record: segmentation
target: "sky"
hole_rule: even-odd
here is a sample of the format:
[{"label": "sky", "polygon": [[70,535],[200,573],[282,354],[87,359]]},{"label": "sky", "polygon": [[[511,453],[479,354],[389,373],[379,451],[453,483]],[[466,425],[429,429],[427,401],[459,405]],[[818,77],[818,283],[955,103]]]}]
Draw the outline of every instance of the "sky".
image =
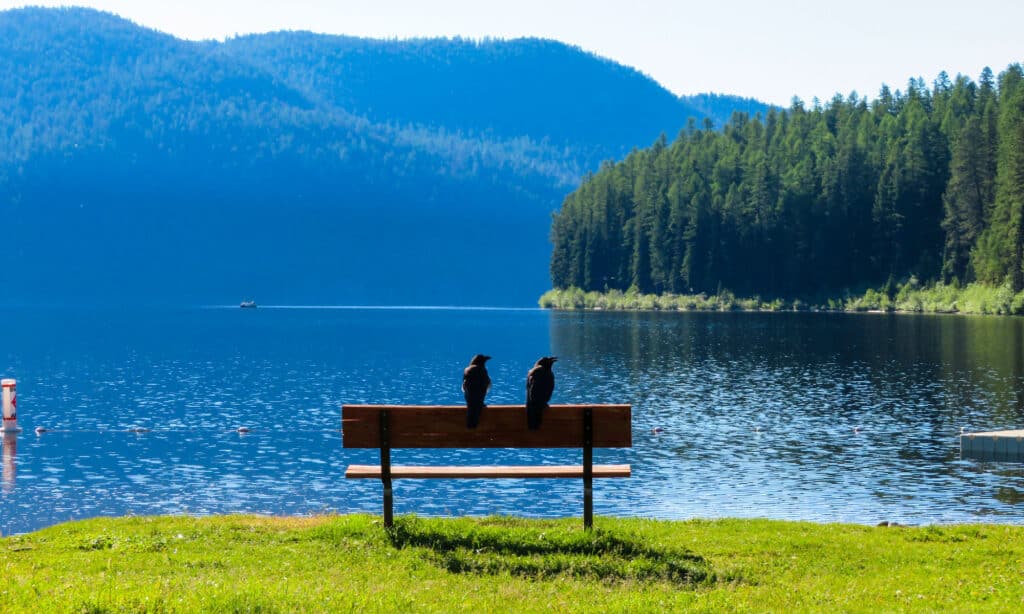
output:
[{"label": "sky", "polygon": [[[997,74],[1009,64],[1024,61],[1024,0],[858,0],[843,2],[792,0],[757,1],[625,0],[181,0],[158,2],[142,0],[82,0],[73,4],[112,12],[137,23],[187,39],[222,39],[235,35],[288,29],[380,38],[444,37],[491,38],[539,37],[560,40],[640,70],[678,95],[712,92],[740,95],[787,107],[795,95],[808,102],[854,92],[874,99],[883,83],[903,90],[909,77],[923,77],[929,85],[942,70],[976,79],[983,67],[990,66]],[[0,2],[0,10],[28,5],[57,6],[70,4],[66,1]]]}]

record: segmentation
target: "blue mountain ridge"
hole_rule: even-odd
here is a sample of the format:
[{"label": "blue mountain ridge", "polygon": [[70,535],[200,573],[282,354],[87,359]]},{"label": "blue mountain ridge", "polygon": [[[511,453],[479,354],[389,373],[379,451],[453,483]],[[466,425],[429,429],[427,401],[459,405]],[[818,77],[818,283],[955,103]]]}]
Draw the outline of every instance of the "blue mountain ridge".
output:
[{"label": "blue mountain ridge", "polygon": [[755,113],[768,107],[756,101],[717,95],[678,98],[638,71],[555,41],[431,39],[388,41],[292,32],[244,36],[223,41],[187,42],[93,9],[26,9],[0,12],[0,198],[5,238],[0,260],[7,282],[0,303],[232,303],[249,296],[268,303],[530,305],[548,285],[550,216],[565,195],[602,162],[681,130],[691,118],[723,123],[734,110]]}]

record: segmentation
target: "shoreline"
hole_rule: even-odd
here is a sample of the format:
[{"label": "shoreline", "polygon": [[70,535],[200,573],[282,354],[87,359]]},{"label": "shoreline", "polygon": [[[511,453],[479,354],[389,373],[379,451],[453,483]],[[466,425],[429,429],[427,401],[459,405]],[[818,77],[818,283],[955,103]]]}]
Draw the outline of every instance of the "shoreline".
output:
[{"label": "shoreline", "polygon": [[858,294],[845,293],[842,298],[788,299],[763,299],[758,296],[737,298],[730,290],[722,290],[715,294],[644,294],[634,290],[585,291],[574,287],[550,290],[537,299],[540,308],[563,311],[682,312],[778,312],[937,315],[1024,315],[1024,290],[1015,293],[1007,286],[996,287],[977,284],[962,287],[940,284],[922,286],[912,279],[899,287],[878,290],[870,289]]},{"label": "shoreline", "polygon": [[654,308],[620,308],[584,307],[580,308],[542,307],[541,310],[569,313],[573,312],[616,313],[724,313],[747,314],[762,313],[785,314],[793,314],[800,313],[804,314],[849,315],[904,315],[911,316],[916,315],[939,316],[983,316],[1002,315],[1016,316],[1022,314],[996,314],[954,311],[915,311],[894,309],[890,310],[841,310],[822,308],[783,309],[751,309],[735,307],[728,309],[697,309],[675,308],[664,309]]}]

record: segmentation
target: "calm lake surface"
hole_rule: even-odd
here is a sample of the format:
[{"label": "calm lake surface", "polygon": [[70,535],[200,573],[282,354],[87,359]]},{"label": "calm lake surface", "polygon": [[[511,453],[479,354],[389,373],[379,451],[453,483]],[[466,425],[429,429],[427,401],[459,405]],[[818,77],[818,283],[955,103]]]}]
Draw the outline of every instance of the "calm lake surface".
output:
[{"label": "calm lake surface", "polygon": [[[20,436],[4,438],[0,520],[2,534],[29,531],[70,519],[127,514],[381,512],[380,482],[342,478],[347,463],[377,463],[376,451],[342,449],[340,427],[341,403],[460,403],[461,370],[475,352],[491,354],[492,403],[522,403],[526,371],[540,355],[558,354],[556,401],[633,403],[634,448],[595,451],[595,463],[632,463],[634,478],[596,481],[595,513],[672,519],[731,516],[869,523],[1024,522],[1024,466],[959,459],[958,432],[1024,427],[1024,319],[985,317],[722,313],[557,313],[534,310],[289,308],[194,308],[177,310],[1,309],[0,376],[17,378]],[[434,515],[512,514],[548,517],[581,516],[582,487],[576,480],[396,481],[395,512]],[[393,454],[396,463],[579,463],[579,452],[400,450]],[[37,436],[35,426],[55,429]]]}]

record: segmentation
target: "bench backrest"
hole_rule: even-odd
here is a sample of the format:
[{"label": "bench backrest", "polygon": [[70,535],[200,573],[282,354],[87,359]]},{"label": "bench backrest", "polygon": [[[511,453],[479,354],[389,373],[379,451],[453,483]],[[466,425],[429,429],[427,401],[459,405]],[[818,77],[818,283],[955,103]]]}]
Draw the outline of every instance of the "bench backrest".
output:
[{"label": "bench backrest", "polygon": [[486,406],[477,429],[466,428],[466,406],[343,405],[343,447],[348,448],[381,448],[382,413],[387,412],[387,438],[390,448],[579,448],[584,446],[585,411],[590,410],[593,447],[631,447],[631,405],[552,405],[544,412],[542,426],[536,430],[527,429],[525,405],[498,405]]}]

